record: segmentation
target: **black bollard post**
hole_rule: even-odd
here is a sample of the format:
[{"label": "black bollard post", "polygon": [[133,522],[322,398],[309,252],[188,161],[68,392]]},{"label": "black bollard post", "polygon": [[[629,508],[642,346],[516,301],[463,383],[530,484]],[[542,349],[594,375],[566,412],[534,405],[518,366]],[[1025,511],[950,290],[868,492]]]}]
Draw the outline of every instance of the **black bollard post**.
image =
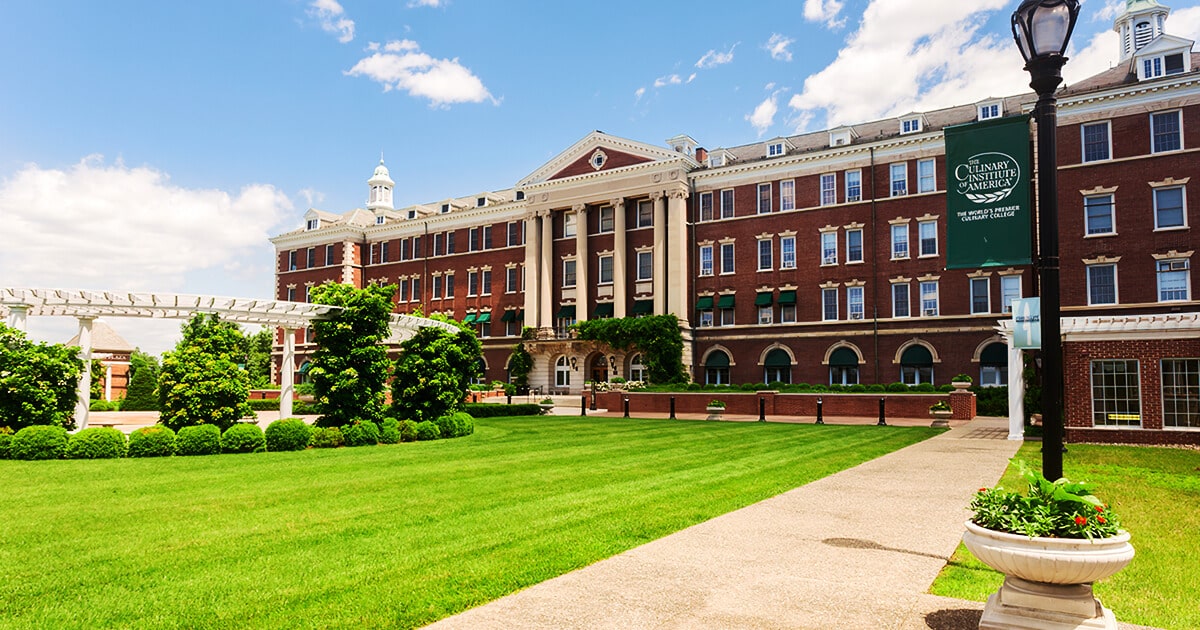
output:
[{"label": "black bollard post", "polygon": [[676,419],[675,406],[676,401],[675,396],[671,396],[669,403],[669,419]]},{"label": "black bollard post", "polygon": [[816,418],[816,424],[824,424],[823,417],[823,399],[820,397],[818,397],[816,405]]},{"label": "black bollard post", "polygon": [[623,398],[624,412],[623,418],[630,418],[630,414],[629,407],[630,400],[627,396]]},{"label": "black bollard post", "polygon": [[585,417],[587,414],[587,395],[582,393],[581,404],[581,417]]},{"label": "black bollard post", "polygon": [[591,395],[591,401],[590,410],[595,411],[597,410],[597,399],[596,392],[593,388]]},{"label": "black bollard post", "polygon": [[506,394],[506,404],[511,405],[512,403],[512,398],[511,394]]},{"label": "black bollard post", "polygon": [[759,397],[759,416],[758,420],[761,422],[765,422],[766,418],[765,417],[765,398]]},{"label": "black bollard post", "polygon": [[877,426],[886,426],[885,413],[885,398],[880,396],[879,403],[879,414],[878,419]]}]

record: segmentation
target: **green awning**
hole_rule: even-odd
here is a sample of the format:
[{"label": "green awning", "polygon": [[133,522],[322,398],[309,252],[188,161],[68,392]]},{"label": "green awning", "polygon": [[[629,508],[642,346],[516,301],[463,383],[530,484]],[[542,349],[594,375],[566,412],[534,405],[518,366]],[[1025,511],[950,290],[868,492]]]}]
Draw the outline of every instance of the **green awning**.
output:
[{"label": "green awning", "polygon": [[1008,352],[1006,344],[1002,343],[992,343],[985,347],[980,356],[980,363],[984,365],[1007,365],[1008,359]]},{"label": "green awning", "polygon": [[777,348],[770,351],[765,358],[764,363],[764,367],[772,368],[773,367],[791,367],[791,359],[787,352],[779,348]]},{"label": "green awning", "polygon": [[765,306],[771,306],[773,302],[773,293],[769,292],[763,292],[756,295],[755,305],[760,307]]},{"label": "green awning", "polygon": [[705,363],[705,366],[711,368],[730,367],[730,360],[728,355],[724,352],[719,350],[710,353]]},{"label": "green awning", "polygon": [[796,290],[786,290],[780,292],[778,303],[781,305],[794,305],[796,302]]},{"label": "green awning", "polygon": [[735,295],[723,295],[719,297],[717,304],[717,309],[731,309],[735,307]]},{"label": "green awning", "polygon": [[301,365],[297,371],[300,374],[305,374],[311,369],[312,365],[310,361],[304,361]]},{"label": "green awning", "polygon": [[523,321],[524,319],[524,311],[525,310],[521,309],[517,311],[517,315],[516,316],[517,320]]},{"label": "green awning", "polygon": [[858,357],[854,351],[846,347],[842,347],[835,350],[831,355],[829,361],[829,365],[835,367],[856,367],[858,364]]},{"label": "green awning", "polygon": [[500,320],[501,322],[505,323],[512,322],[516,321],[516,311],[511,309],[505,311]]},{"label": "green awning", "polygon": [[568,306],[562,306],[558,312],[555,318],[562,319],[576,319],[576,308],[573,304]]},{"label": "green awning", "polygon": [[653,314],[654,306],[653,300],[638,300],[633,303],[632,314],[634,315]]},{"label": "green awning", "polygon": [[714,304],[713,297],[709,296],[705,296],[699,298],[696,305],[696,310],[711,310]]},{"label": "green awning", "polygon": [[490,322],[490,318],[491,312],[485,312],[479,314],[475,321],[476,324],[486,323]]},{"label": "green awning", "polygon": [[902,353],[901,362],[902,365],[922,366],[932,366],[933,362],[932,354],[930,353],[929,349],[922,345],[912,345]]},{"label": "green awning", "polygon": [[609,318],[613,316],[614,312],[614,304],[610,302],[608,303],[598,303],[592,317],[599,318]]},{"label": "green awning", "polygon": [[464,317],[463,323],[468,325],[472,324],[476,322],[476,314],[472,313]]}]

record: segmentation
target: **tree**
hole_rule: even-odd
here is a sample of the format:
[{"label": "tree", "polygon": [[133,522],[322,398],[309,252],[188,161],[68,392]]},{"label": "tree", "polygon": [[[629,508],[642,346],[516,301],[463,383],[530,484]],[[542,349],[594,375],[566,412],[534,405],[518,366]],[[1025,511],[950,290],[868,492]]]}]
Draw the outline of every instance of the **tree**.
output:
[{"label": "tree", "polygon": [[415,335],[401,344],[401,353],[397,362],[392,386],[393,416],[418,422],[431,421],[452,412],[464,409],[466,393],[473,378],[478,375],[482,354],[481,344],[473,329],[446,317],[434,314],[431,318],[458,326],[458,332],[451,332],[439,327],[430,326],[419,329]]},{"label": "tree", "polygon": [[158,410],[158,402],[155,390],[159,374],[159,367],[157,359],[153,356],[135,349],[131,355],[130,362],[129,379],[125,397],[120,406],[122,411],[153,411]]},{"label": "tree", "polygon": [[342,307],[328,319],[312,322],[318,349],[312,356],[309,374],[313,387],[315,401],[321,416],[317,421],[318,427],[341,426],[356,420],[382,421],[390,366],[386,349],[382,344],[389,335],[389,323],[396,287],[373,285],[360,289],[345,284],[327,283],[312,289],[311,296],[314,303]]},{"label": "tree", "polygon": [[98,359],[91,359],[91,367],[90,400],[99,400],[104,398],[104,377],[106,373],[106,369],[102,361]]},{"label": "tree", "polygon": [[274,339],[274,330],[270,328],[264,328],[257,333],[245,338],[245,365],[253,388],[264,388],[271,384],[271,352]]},{"label": "tree", "polygon": [[[533,358],[525,348],[524,341],[515,344],[509,358],[508,367],[511,382],[518,393],[523,394],[528,393],[528,378],[533,366]],[[533,339],[532,328],[526,326],[522,332],[522,339]]]},{"label": "tree", "polygon": [[578,338],[600,341],[615,349],[628,350],[631,346],[643,351],[643,360],[647,370],[649,381],[656,384],[686,382],[687,378],[682,362],[683,343],[677,318],[673,315],[661,315],[631,318],[611,318],[587,320],[576,325]]},{"label": "tree", "polygon": [[57,344],[35,343],[28,340],[24,333],[0,323],[0,426],[7,426],[15,431],[30,425],[55,425],[70,429],[75,427],[73,413],[76,403],[76,390],[84,364],[78,356],[79,348]]},{"label": "tree", "polygon": [[175,430],[191,425],[212,424],[224,430],[243,417],[252,416],[253,412],[246,402],[249,394],[249,375],[237,365],[242,356],[243,339],[240,329],[235,323],[221,321],[217,315],[197,314],[183,326],[183,338],[172,352],[165,353],[158,383],[158,397],[161,423]]}]

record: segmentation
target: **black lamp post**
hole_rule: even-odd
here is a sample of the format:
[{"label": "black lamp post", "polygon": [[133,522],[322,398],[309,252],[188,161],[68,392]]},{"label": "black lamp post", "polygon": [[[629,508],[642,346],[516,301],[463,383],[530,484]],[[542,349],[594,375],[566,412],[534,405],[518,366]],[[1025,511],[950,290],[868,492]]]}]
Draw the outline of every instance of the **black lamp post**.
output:
[{"label": "black lamp post", "polygon": [[1013,14],[1011,20],[1013,34],[1026,63],[1025,68],[1031,75],[1031,86],[1039,96],[1033,115],[1037,128],[1038,216],[1038,265],[1040,280],[1043,374],[1042,408],[1044,432],[1042,453],[1044,477],[1051,481],[1062,477],[1063,413],[1063,362],[1062,358],[1058,218],[1057,198],[1056,117],[1055,90],[1062,81],[1061,70],[1067,59],[1064,54],[1081,8],[1078,0],[1024,0]]}]

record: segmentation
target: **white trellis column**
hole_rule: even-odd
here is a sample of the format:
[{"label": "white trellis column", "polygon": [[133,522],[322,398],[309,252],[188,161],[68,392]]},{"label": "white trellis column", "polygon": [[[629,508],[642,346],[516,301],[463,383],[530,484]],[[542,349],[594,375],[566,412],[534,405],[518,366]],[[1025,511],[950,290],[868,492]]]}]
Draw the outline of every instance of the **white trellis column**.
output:
[{"label": "white trellis column", "polygon": [[105,377],[105,401],[112,402],[112,380],[113,366],[110,364],[106,364]]},{"label": "white trellis column", "polygon": [[10,314],[10,326],[19,331],[24,332],[27,330],[27,312],[30,306],[23,304],[9,304]]},{"label": "white trellis column", "polygon": [[89,415],[90,405],[92,342],[92,328],[95,317],[79,317],[79,339],[80,351],[78,356],[83,362],[83,369],[77,387],[77,402],[75,414],[77,429],[81,430],[87,427]]},{"label": "white trellis column", "polygon": [[1014,348],[1013,334],[1008,334],[1007,338],[1008,346],[1008,378],[1009,440],[1024,440],[1024,408],[1023,403],[1025,392],[1025,385],[1023,375],[1024,363],[1021,349]]},{"label": "white trellis column", "polygon": [[295,359],[295,328],[283,327],[283,353],[281,361],[280,382],[280,405],[279,418],[290,418],[293,414],[294,381]]}]

